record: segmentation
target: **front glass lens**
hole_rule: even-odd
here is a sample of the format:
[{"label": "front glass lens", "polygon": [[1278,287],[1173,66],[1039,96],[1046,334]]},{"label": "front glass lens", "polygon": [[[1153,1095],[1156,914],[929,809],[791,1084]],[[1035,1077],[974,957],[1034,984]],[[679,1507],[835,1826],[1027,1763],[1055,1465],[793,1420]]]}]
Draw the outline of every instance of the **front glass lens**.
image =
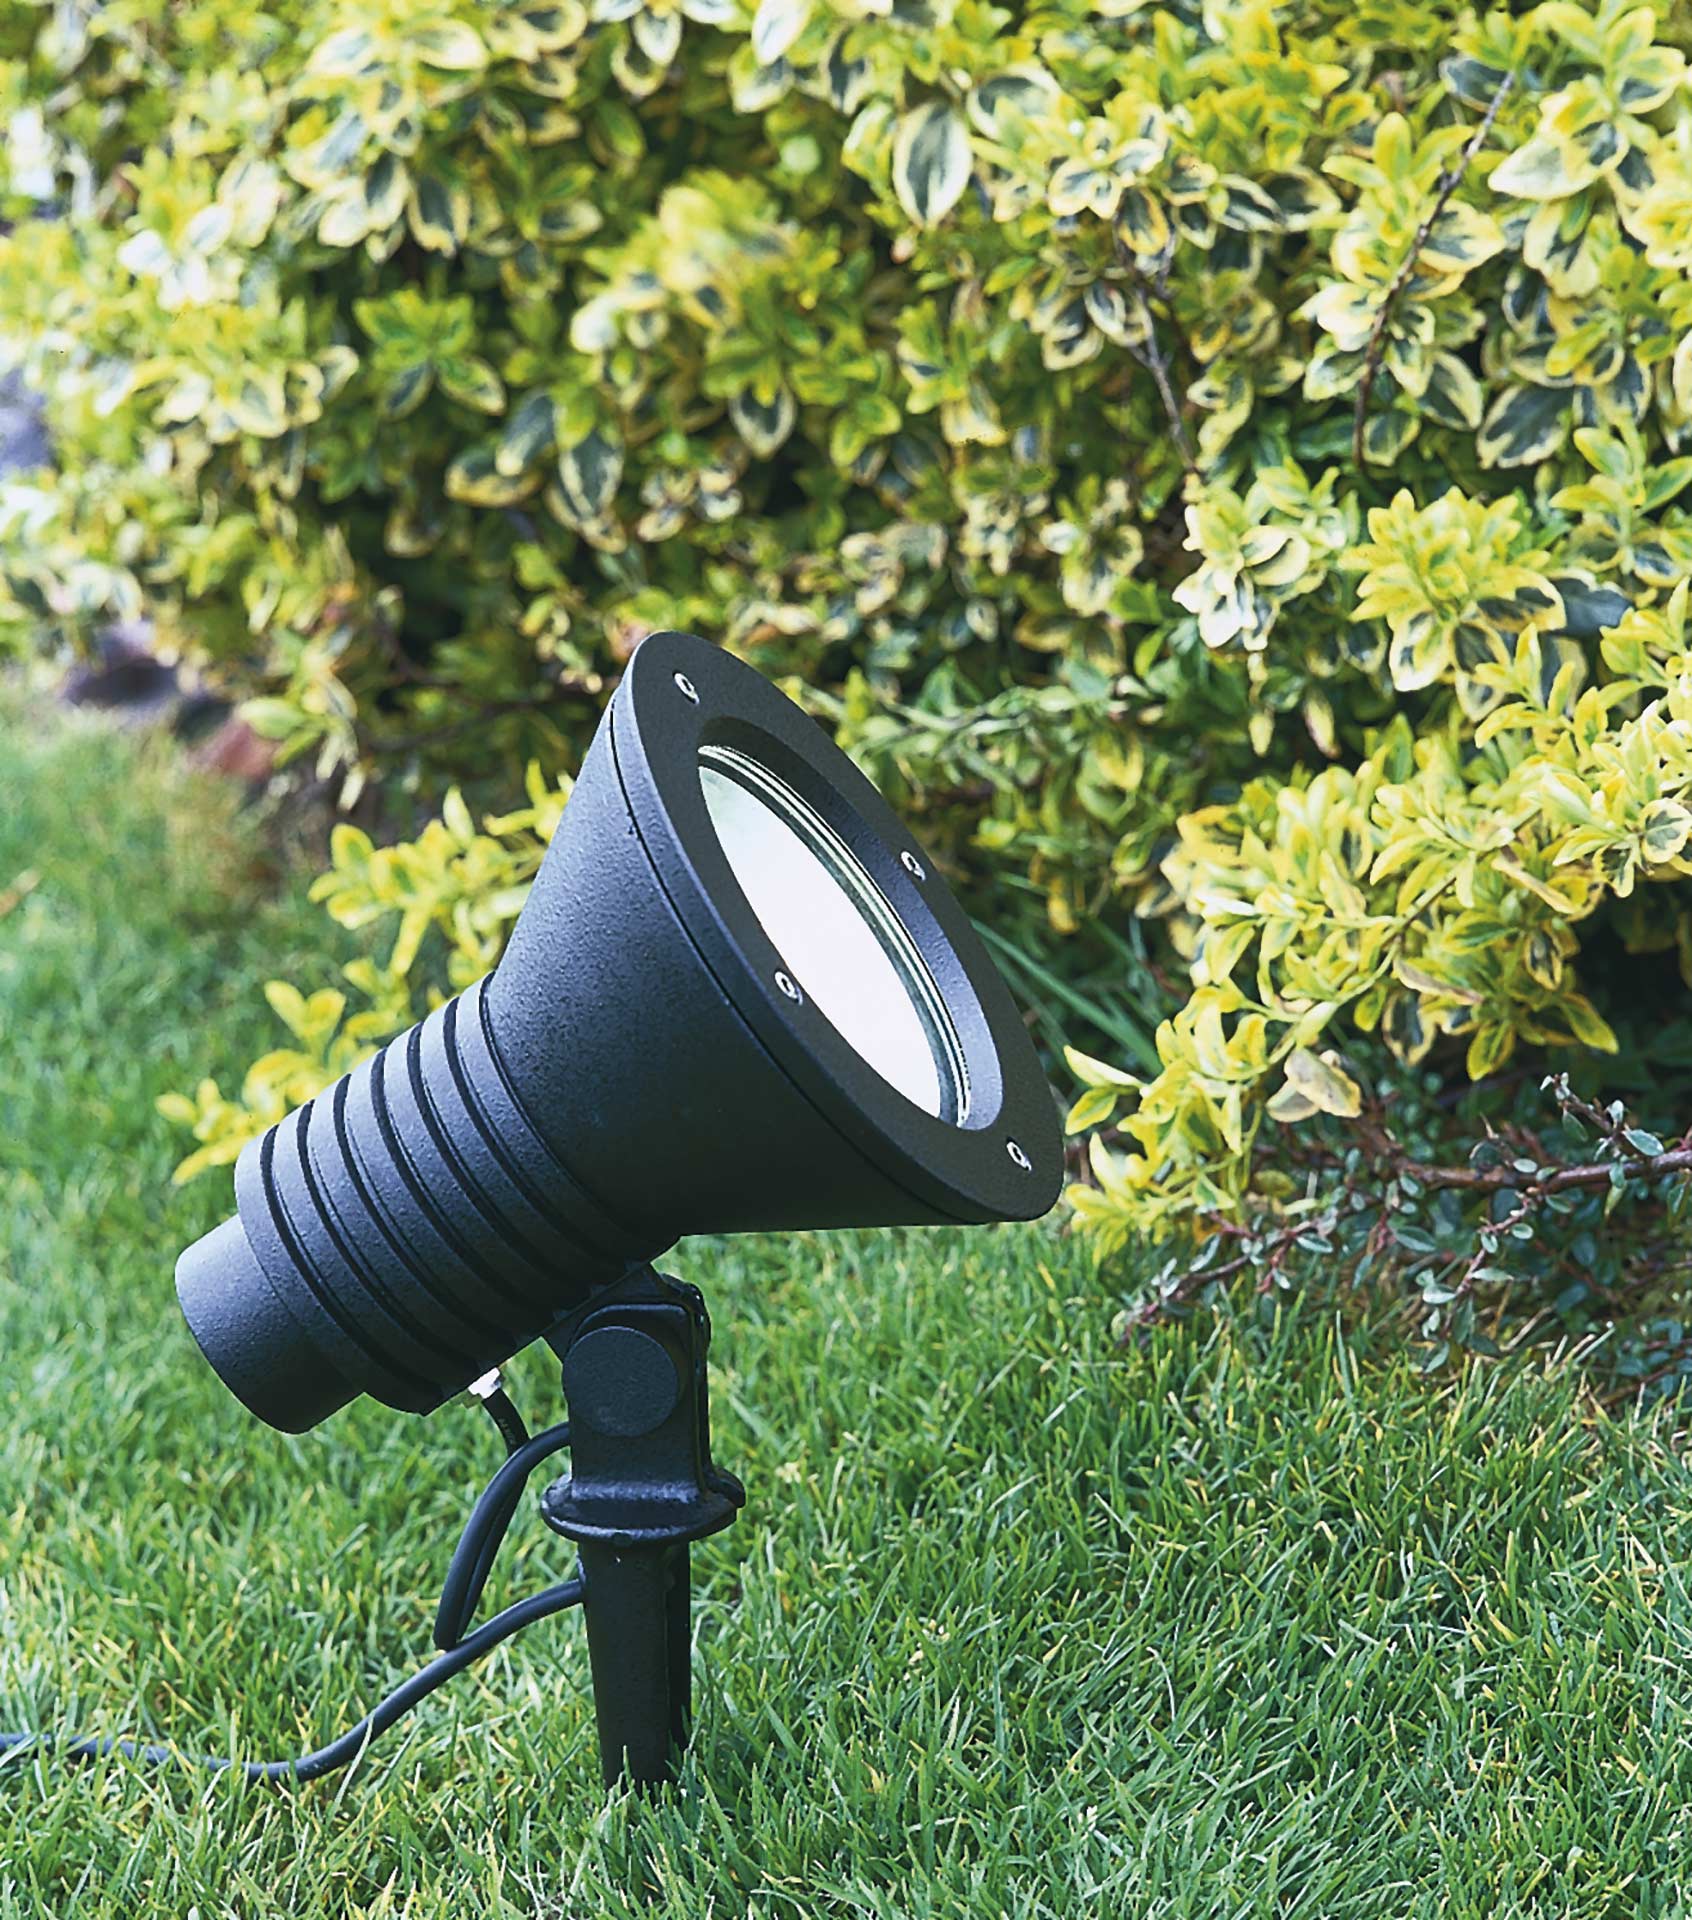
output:
[{"label": "front glass lens", "polygon": [[869,1066],[922,1111],[962,1126],[968,1112],[969,1084],[961,1044],[941,993],[907,928],[850,847],[797,792],[760,763],[732,748],[709,745],[700,750],[700,778],[708,812],[736,880],[792,979]]}]

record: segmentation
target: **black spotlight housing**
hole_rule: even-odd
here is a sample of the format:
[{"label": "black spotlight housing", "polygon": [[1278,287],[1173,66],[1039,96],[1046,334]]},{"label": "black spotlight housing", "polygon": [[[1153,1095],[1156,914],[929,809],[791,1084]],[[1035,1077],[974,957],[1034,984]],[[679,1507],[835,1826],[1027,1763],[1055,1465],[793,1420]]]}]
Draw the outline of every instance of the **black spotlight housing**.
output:
[{"label": "black spotlight housing", "polygon": [[642,642],[610,705],[498,969],[248,1145],[235,1168],[237,1212],[181,1255],[178,1299],[204,1355],[249,1410],[285,1431],[310,1428],[361,1392],[411,1412],[432,1409],[688,1233],[1032,1219],[1055,1203],[1063,1173],[1057,1109],[1020,1016],[969,920],[888,805],[807,716],[754,670],[695,636],[663,632]]}]

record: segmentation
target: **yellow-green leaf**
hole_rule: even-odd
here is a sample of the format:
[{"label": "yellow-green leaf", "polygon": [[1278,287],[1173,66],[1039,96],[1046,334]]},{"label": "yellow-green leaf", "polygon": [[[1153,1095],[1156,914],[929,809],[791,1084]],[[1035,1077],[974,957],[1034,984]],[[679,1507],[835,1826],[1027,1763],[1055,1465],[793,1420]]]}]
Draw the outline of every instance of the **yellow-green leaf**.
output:
[{"label": "yellow-green leaf", "polygon": [[1493,170],[1488,183],[1495,192],[1536,200],[1565,199],[1597,179],[1598,171],[1575,146],[1548,135],[1532,137],[1524,147],[1509,155]]},{"label": "yellow-green leaf", "polygon": [[1319,1055],[1311,1049],[1300,1047],[1287,1058],[1284,1089],[1290,1096],[1317,1111],[1344,1118],[1354,1118],[1361,1112],[1361,1088],[1339,1065],[1335,1054],[1330,1051]]},{"label": "yellow-green leaf", "polygon": [[1120,1097],[1115,1091],[1104,1087],[1094,1087],[1086,1090],[1074,1103],[1067,1114],[1065,1125],[1068,1133],[1079,1133],[1109,1120],[1115,1112]]},{"label": "yellow-green leaf", "polygon": [[438,365],[437,376],[442,389],[455,400],[484,413],[499,414],[505,409],[505,391],[497,373],[485,360],[473,355],[463,355],[443,359]]},{"label": "yellow-green leaf", "polygon": [[423,63],[441,70],[467,72],[479,69],[486,64],[487,56],[485,45],[474,29],[465,22],[449,19],[439,20],[410,29],[407,38],[409,46]]},{"label": "yellow-green leaf", "polygon": [[1660,799],[1651,803],[1641,815],[1639,825],[1641,847],[1647,861],[1655,864],[1670,861],[1680,855],[1692,833],[1692,811],[1678,801]]},{"label": "yellow-green leaf", "polygon": [[492,452],[485,448],[477,448],[460,455],[449,466],[445,480],[445,492],[449,498],[474,505],[493,507],[510,506],[526,498],[540,486],[542,477],[539,473],[511,476],[501,475],[495,468]]},{"label": "yellow-green leaf", "polygon": [[1471,1039],[1466,1058],[1466,1069],[1470,1080],[1480,1080],[1500,1068],[1509,1058],[1514,1050],[1516,1035],[1514,1028],[1506,1022],[1494,1021],[1479,1026]]}]

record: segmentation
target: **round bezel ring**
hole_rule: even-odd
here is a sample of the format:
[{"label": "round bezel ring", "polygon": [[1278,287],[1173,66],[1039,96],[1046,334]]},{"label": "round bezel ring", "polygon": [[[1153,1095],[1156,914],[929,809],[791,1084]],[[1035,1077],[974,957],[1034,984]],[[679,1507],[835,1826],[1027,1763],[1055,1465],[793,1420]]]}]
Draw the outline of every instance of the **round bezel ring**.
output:
[{"label": "round bezel ring", "polygon": [[[619,779],[641,843],[677,919],[722,993],[792,1083],[863,1156],[936,1214],[960,1220],[1037,1218],[1052,1206],[1063,1179],[1061,1136],[1055,1102],[1022,1018],[975,929],[924,853],[911,872],[912,835],[868,780],[803,711],[753,669],[695,635],[659,632],[640,643],[610,711],[610,736]],[[794,1000],[777,983],[789,967],[744,897],[710,817],[700,776],[700,750],[708,745],[726,746],[760,763],[795,791],[840,836],[898,916],[938,987],[958,1036],[969,1080],[969,1110],[963,1126],[927,1113],[884,1080],[803,993]],[[1006,1135],[1022,1144],[1028,1167],[1006,1154]],[[677,692],[684,679],[694,698]]]}]

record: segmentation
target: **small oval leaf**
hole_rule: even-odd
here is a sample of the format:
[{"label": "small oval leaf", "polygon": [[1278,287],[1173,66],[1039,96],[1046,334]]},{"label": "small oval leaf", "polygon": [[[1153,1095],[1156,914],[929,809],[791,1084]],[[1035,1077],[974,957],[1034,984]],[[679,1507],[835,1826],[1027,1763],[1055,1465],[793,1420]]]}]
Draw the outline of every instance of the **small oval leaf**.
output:
[{"label": "small oval leaf", "polygon": [[960,198],[968,182],[972,163],[968,135],[962,120],[947,101],[931,101],[901,117],[894,139],[892,178],[895,192],[906,213],[921,226],[933,226],[946,215]]}]

